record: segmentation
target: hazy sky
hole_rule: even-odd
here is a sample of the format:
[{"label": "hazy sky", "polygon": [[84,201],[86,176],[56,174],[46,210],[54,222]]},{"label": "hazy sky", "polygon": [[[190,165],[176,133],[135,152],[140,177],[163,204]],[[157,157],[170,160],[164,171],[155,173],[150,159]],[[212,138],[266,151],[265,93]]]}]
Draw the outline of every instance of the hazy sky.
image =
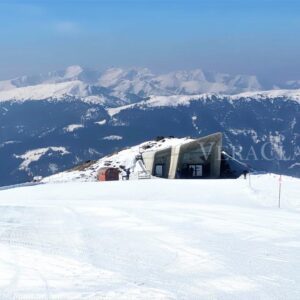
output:
[{"label": "hazy sky", "polygon": [[74,64],[101,69],[112,66],[140,66],[163,72],[171,70],[201,68],[208,70],[234,73],[255,74],[268,81],[300,79],[300,0],[181,0],[50,0],[28,1],[0,0],[0,80],[24,74],[30,74],[59,69]]}]

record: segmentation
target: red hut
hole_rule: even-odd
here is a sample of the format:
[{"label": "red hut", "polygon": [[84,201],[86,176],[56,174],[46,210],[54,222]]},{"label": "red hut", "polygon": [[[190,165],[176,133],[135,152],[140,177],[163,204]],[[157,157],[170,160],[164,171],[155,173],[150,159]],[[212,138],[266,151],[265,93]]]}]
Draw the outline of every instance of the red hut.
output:
[{"label": "red hut", "polygon": [[103,167],[105,168],[101,168],[98,173],[98,181],[112,181],[119,180],[119,170],[117,168],[107,167]]}]

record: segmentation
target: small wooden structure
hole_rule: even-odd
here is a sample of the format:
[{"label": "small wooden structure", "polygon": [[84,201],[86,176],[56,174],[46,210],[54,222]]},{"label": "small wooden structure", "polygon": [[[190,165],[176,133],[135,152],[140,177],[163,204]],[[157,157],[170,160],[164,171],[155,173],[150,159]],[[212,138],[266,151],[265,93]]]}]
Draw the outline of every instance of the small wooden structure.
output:
[{"label": "small wooden structure", "polygon": [[114,181],[119,180],[119,169],[111,167],[104,167],[99,170],[98,175],[97,177],[98,181]]}]

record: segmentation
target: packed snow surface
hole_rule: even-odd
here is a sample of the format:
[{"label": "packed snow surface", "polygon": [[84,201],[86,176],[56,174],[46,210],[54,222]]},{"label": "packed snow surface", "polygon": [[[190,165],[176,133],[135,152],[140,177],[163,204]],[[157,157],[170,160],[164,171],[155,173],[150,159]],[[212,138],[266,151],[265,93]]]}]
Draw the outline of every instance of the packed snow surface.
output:
[{"label": "packed snow surface", "polygon": [[251,187],[248,180],[153,180],[48,184],[10,189],[0,191],[0,299],[199,299],[250,299],[284,299],[295,300],[300,299],[300,197],[299,180],[283,176],[282,189],[282,208],[278,209],[278,176],[266,174],[251,176]]}]

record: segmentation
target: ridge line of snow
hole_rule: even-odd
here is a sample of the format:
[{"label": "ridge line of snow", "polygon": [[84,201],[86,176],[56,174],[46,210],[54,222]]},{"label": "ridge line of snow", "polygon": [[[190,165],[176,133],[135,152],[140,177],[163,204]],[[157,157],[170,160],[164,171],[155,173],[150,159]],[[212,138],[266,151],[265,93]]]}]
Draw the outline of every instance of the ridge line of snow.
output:
[{"label": "ridge line of snow", "polygon": [[237,100],[247,98],[254,98],[259,100],[268,99],[272,99],[286,97],[290,100],[294,100],[300,104],[300,89],[298,90],[271,90],[251,92],[247,92],[234,95],[211,93],[207,93],[195,95],[183,95],[161,96],[150,96],[148,100],[145,100],[140,102],[114,108],[108,108],[107,110],[108,114],[112,117],[117,114],[124,110],[132,108],[137,108],[145,106],[148,107],[165,107],[170,106],[189,105],[191,101],[204,100],[211,100],[214,96],[219,100],[223,100],[225,98],[231,100]]},{"label": "ridge line of snow", "polygon": [[13,100],[17,101],[36,100],[44,100],[50,98],[56,99],[60,99],[66,96],[81,96],[85,97],[88,96],[87,89],[88,85],[78,80],[74,80],[76,81],[71,81],[59,83],[48,83],[12,89],[13,90],[0,91],[0,102],[3,102]]}]

